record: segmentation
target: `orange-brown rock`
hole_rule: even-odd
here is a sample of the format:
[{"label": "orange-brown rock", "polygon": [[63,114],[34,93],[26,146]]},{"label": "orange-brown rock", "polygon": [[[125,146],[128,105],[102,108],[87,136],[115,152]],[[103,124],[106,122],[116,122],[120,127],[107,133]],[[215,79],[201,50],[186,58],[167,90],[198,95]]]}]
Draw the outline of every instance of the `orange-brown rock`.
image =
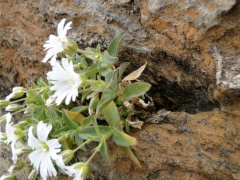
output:
[{"label": "orange-brown rock", "polygon": [[131,69],[135,69],[147,61],[148,66],[141,78],[152,84],[152,88],[149,94],[154,100],[157,109],[165,108],[172,111],[160,124],[145,124],[142,130],[131,132],[138,140],[138,145],[133,148],[142,164],[142,168],[136,170],[132,163],[114,146],[110,143],[112,155],[112,162],[111,166],[99,160],[95,162],[92,178],[102,175],[105,179],[240,179],[240,143],[239,125],[240,69],[240,2],[236,0],[213,1],[195,0],[191,1],[181,0],[73,0],[50,1],[0,0],[0,98],[5,97],[13,86],[19,85],[28,86],[40,76],[45,77],[45,73],[49,70],[49,66],[41,62],[45,54],[42,46],[50,34],[56,33],[56,25],[63,18],[73,22],[73,28],[69,32],[69,37],[77,42],[80,47],[90,46],[94,47],[99,43],[104,50],[114,36],[123,30],[126,34],[120,56],[120,61],[128,61],[132,63]]}]

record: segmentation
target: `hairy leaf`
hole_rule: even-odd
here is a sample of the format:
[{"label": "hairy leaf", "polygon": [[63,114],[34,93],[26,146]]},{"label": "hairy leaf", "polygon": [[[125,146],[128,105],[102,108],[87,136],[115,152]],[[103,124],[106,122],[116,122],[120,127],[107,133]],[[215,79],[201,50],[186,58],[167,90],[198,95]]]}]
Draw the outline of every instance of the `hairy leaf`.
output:
[{"label": "hairy leaf", "polygon": [[140,96],[143,95],[150,89],[151,85],[147,83],[143,82],[136,82],[134,83],[129,85],[125,88],[121,97],[121,99],[126,100],[130,100],[132,99]]}]

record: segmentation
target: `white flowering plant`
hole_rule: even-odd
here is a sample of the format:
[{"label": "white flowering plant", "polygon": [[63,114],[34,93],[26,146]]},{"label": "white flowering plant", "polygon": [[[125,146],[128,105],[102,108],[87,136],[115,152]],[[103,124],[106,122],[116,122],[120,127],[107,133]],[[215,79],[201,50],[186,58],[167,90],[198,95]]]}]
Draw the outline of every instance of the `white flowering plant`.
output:
[{"label": "white flowering plant", "polygon": [[[71,29],[71,21],[65,25],[65,18],[58,24],[57,31],[59,36],[51,35],[44,45],[46,55],[43,60],[44,63],[50,62],[52,70],[46,74],[47,82],[41,78],[31,87],[14,87],[12,93],[3,100],[0,100],[0,107],[5,109],[7,113],[2,116],[0,120],[1,124],[5,124],[6,130],[0,133],[0,142],[1,146],[10,146],[13,164],[9,169],[9,173],[2,176],[0,179],[14,179],[19,172],[26,168],[32,170],[28,178],[37,177],[44,180],[61,173],[71,176],[75,179],[85,179],[91,171],[91,162],[96,154],[99,152],[106,161],[110,161],[108,153],[107,141],[111,139],[134,161],[136,165],[140,165],[139,161],[131,150],[131,146],[136,145],[138,140],[128,134],[130,126],[141,128],[143,122],[139,121],[133,121],[132,116],[134,113],[134,104],[137,102],[143,105],[146,105],[143,100],[146,92],[150,89],[151,85],[138,79],[145,68],[145,64],[122,79],[123,74],[129,63],[122,63],[116,68],[114,64],[120,59],[117,56],[125,34],[121,33],[115,37],[106,50],[102,53],[99,45],[95,48],[79,49],[77,44],[66,36],[69,29]],[[92,154],[86,162],[79,162],[75,155],[79,151],[86,151],[87,145],[92,142],[98,143],[94,149],[91,149]],[[13,122],[14,116],[19,113],[23,113],[22,119],[15,123]]]}]

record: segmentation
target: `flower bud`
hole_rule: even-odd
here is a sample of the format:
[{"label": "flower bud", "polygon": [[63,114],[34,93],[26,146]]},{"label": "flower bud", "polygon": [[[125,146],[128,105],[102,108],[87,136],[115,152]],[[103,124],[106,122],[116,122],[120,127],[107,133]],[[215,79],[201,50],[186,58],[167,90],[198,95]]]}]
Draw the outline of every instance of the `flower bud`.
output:
[{"label": "flower bud", "polygon": [[65,164],[66,164],[71,161],[74,156],[74,151],[69,149],[67,150],[65,150],[60,153],[60,154],[62,157]]},{"label": "flower bud", "polygon": [[92,97],[90,101],[88,110],[90,115],[93,115],[91,114],[95,113],[96,109],[97,106],[99,101],[99,97],[97,96],[93,97]]},{"label": "flower bud", "polygon": [[17,123],[18,128],[19,127],[22,127],[28,125],[28,123],[25,119],[24,121],[21,121]]},{"label": "flower bud", "polygon": [[1,180],[11,180],[15,179],[15,174],[11,173],[7,174],[6,174],[0,177]]},{"label": "flower bud", "polygon": [[58,141],[63,141],[69,138],[70,137],[70,133],[66,133],[62,135],[58,138]]},{"label": "flower bud", "polygon": [[78,49],[78,48],[77,44],[73,41],[71,39],[67,38],[67,41],[62,41],[62,45],[65,51],[69,52],[70,53],[76,53]]},{"label": "flower bud", "polygon": [[25,163],[21,161],[22,162],[18,162],[10,167],[8,171],[11,173],[13,173],[13,171],[22,169],[25,165]]},{"label": "flower bud", "polygon": [[22,138],[23,133],[22,129],[18,127],[13,127],[15,128],[14,133],[19,139]]},{"label": "flower bud", "polygon": [[80,63],[76,64],[73,65],[74,71],[79,71],[81,68]]},{"label": "flower bud", "polygon": [[7,107],[10,103],[8,100],[0,100],[0,108]]},{"label": "flower bud", "polygon": [[11,94],[6,97],[6,100],[15,99],[23,96],[25,92],[25,89],[22,87],[15,87],[14,86],[13,91]]},{"label": "flower bud", "polygon": [[15,153],[16,153],[17,156],[19,156],[25,153],[30,153],[32,150],[32,148],[27,146],[25,147],[24,147],[17,149]]},{"label": "flower bud", "polygon": [[78,170],[82,169],[81,177],[84,179],[86,179],[89,174],[90,174],[91,170],[91,166],[90,165],[85,163],[79,162],[80,163],[76,163],[74,166],[74,169],[80,169]]},{"label": "flower bud", "polygon": [[20,105],[16,104],[12,104],[8,105],[5,109],[7,111],[16,111],[20,109],[22,107]]}]

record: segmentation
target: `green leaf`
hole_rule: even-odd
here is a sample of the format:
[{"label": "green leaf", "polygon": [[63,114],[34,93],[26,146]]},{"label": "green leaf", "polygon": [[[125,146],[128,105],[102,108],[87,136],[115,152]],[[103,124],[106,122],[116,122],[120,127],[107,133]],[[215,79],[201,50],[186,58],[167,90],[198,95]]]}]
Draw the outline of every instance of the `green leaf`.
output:
[{"label": "green leaf", "polygon": [[105,119],[108,123],[110,125],[114,127],[115,127],[119,126],[120,122],[120,118],[116,104],[115,105],[114,101],[111,101],[110,103],[105,106],[102,110],[103,115]]},{"label": "green leaf", "polygon": [[92,91],[91,90],[87,90],[85,91],[84,91],[81,98],[81,102],[83,102],[90,93],[91,95]]},{"label": "green leaf", "polygon": [[98,59],[99,58],[98,53],[98,49],[90,48],[88,48],[84,49],[88,52],[95,53],[95,55],[93,55],[85,54],[86,57],[93,60],[94,61]]},{"label": "green leaf", "polygon": [[110,66],[108,66],[101,69],[101,75],[104,77],[106,77],[108,73],[109,74],[112,70]]},{"label": "green leaf", "polygon": [[111,101],[117,97],[116,93],[108,93],[110,94],[106,94],[99,102],[96,109],[96,114],[99,115],[97,114],[101,113],[102,109],[105,107],[106,107],[107,104],[111,102]]},{"label": "green leaf", "polygon": [[[83,143],[83,139],[81,138],[76,134],[74,137],[77,144],[79,146]],[[84,146],[80,149],[84,150],[82,149],[86,150],[86,148]]]},{"label": "green leaf", "polygon": [[49,107],[46,112],[47,117],[51,120],[58,120],[59,118],[59,116],[55,109],[53,107]]},{"label": "green leaf", "polygon": [[130,136],[122,131],[120,131],[115,128],[113,128],[114,133],[113,138],[113,139],[116,143],[117,144],[124,147],[129,147],[137,144],[137,140],[133,137]]},{"label": "green leaf", "polygon": [[[88,139],[90,137],[94,137],[96,138],[95,141],[100,141],[101,139],[96,132],[95,128],[92,126],[90,127],[85,127],[80,130],[79,130],[78,134],[80,138],[84,139]],[[103,133],[103,135],[108,133],[108,132],[112,131],[110,127],[106,126],[98,126],[101,133],[102,135]]]},{"label": "green leaf", "polygon": [[92,118],[92,116],[89,116],[84,119],[83,120],[82,125],[85,126],[89,125],[92,121],[93,116]]},{"label": "green leaf", "polygon": [[[96,75],[99,71],[99,67],[97,63],[95,64],[94,64],[88,68],[87,68],[85,72],[85,76],[90,77],[92,77]],[[102,72],[103,69],[103,71],[108,68],[108,65],[103,63],[102,62],[100,67]]]},{"label": "green leaf", "polygon": [[66,110],[63,110],[62,112],[62,116],[65,123],[69,128],[74,130],[78,128],[78,126],[73,120],[72,121],[68,115]]},{"label": "green leaf", "polygon": [[95,64],[94,64],[86,69],[85,74],[85,76],[90,77],[94,76],[97,72],[98,74],[99,68],[97,63]]},{"label": "green leaf", "polygon": [[126,155],[131,158],[131,159],[134,163],[136,165],[139,167],[141,167],[141,165],[139,161],[135,155],[130,148],[131,147],[121,147],[121,148]]},{"label": "green leaf", "polygon": [[118,57],[114,57],[110,55],[107,51],[104,51],[104,55],[102,61],[103,62],[107,64],[113,64],[117,62],[119,58]]},{"label": "green leaf", "polygon": [[88,106],[77,106],[79,107],[75,107],[71,109],[72,112],[76,112],[81,113],[87,110],[88,108]]},{"label": "green leaf", "polygon": [[123,63],[116,69],[111,71],[107,74],[105,78],[105,82],[109,83],[114,80],[118,85],[117,81],[118,82],[120,82],[122,76],[125,70],[128,66],[130,64],[128,61],[127,63]]},{"label": "green leaf", "polygon": [[120,81],[123,74],[125,70],[129,65],[131,63],[127,62],[125,63],[123,63],[118,67],[119,71],[119,77],[118,81]]},{"label": "green leaf", "polygon": [[38,119],[39,121],[45,119],[46,115],[45,117],[45,111],[44,113],[45,109],[45,105],[40,105],[42,106],[37,106],[36,110],[35,108],[34,118]]},{"label": "green leaf", "polygon": [[101,144],[100,152],[103,158],[108,162],[110,162],[110,158],[109,158],[107,145],[106,141],[102,141],[102,146]]},{"label": "green leaf", "polygon": [[119,80],[118,82],[119,76],[119,69],[118,69],[114,70],[114,71],[112,75],[110,83],[108,85],[109,88],[114,90],[117,91],[119,84]]},{"label": "green leaf", "polygon": [[151,85],[147,83],[143,82],[136,82],[134,83],[129,85],[125,88],[121,97],[122,100],[129,100],[140,96],[143,95],[150,89]]},{"label": "green leaf", "polygon": [[69,127],[65,126],[63,127],[59,129],[60,128],[57,129],[52,133],[51,134],[52,137],[59,137],[59,134],[62,132],[67,132],[69,129]]},{"label": "green leaf", "polygon": [[[77,131],[75,131],[74,134],[74,138],[76,142],[76,143],[78,146],[82,145],[83,141],[83,140],[79,135]],[[81,149],[82,150],[86,151],[86,149],[84,145]]]},{"label": "green leaf", "polygon": [[115,57],[117,56],[121,46],[123,37],[125,36],[125,33],[123,32],[119,34],[118,34],[109,45],[107,50],[109,54],[110,55],[114,57]]}]

